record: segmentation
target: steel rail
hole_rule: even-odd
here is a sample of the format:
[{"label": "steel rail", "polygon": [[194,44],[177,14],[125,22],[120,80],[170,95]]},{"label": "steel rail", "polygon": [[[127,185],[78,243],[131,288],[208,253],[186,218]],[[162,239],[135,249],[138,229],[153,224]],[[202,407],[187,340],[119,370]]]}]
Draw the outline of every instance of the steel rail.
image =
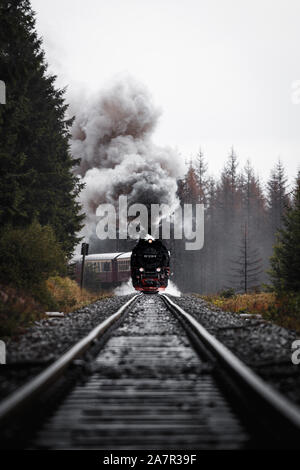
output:
[{"label": "steel rail", "polygon": [[161,294],[161,296],[169,308],[179,315],[177,316],[185,321],[184,322],[191,326],[197,336],[208,348],[213,354],[226,368],[230,372],[248,389],[251,390],[252,394],[271,411],[276,413],[280,417],[281,421],[287,424],[292,432],[295,432],[294,438],[299,440],[300,430],[300,408],[289,400],[285,398],[282,394],[270,386],[224,345],[207,331],[193,316],[186,312],[165,294]]},{"label": "steel rail", "polygon": [[66,369],[72,362],[76,358],[84,353],[94,340],[98,338],[112,325],[117,321],[132,303],[134,303],[141,294],[137,294],[127,302],[115,313],[98,325],[86,336],[80,340],[65,353],[52,364],[43,371],[19,388],[9,396],[0,402],[0,425],[8,418],[29,402],[37,395],[44,390],[51,383],[61,376]]}]

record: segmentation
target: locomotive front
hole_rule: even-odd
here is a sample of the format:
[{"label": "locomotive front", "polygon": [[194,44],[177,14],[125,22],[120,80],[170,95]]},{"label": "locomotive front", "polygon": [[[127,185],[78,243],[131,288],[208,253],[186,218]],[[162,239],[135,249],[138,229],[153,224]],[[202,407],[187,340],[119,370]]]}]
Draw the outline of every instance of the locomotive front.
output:
[{"label": "locomotive front", "polygon": [[169,252],[160,240],[150,239],[140,239],[136,247],[132,250],[131,261],[131,272],[133,287],[137,290],[147,293],[156,293],[159,291],[163,291],[167,286],[170,273],[170,259]]}]

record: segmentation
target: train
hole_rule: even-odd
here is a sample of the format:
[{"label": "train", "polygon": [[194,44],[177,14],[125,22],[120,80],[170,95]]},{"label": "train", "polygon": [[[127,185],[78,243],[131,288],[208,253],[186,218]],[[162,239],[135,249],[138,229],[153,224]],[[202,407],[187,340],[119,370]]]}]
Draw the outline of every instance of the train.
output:
[{"label": "train", "polygon": [[[163,290],[167,287],[170,274],[170,253],[160,240],[150,239],[140,239],[131,252],[121,252],[92,254],[85,256],[85,280],[84,285],[88,286],[88,279],[92,273],[93,282],[104,290],[116,287],[127,281],[131,278],[134,289],[146,293],[156,293]],[[69,267],[69,272],[76,281],[80,283],[82,257],[78,256],[72,260],[72,262]]]},{"label": "train", "polygon": [[[111,288],[116,287],[129,280],[131,276],[131,268],[130,264],[131,256],[131,252],[116,252],[112,253],[89,254],[85,258],[85,278],[89,277],[87,273],[92,273],[95,281],[105,290]],[[73,259],[69,269],[72,270],[73,277],[79,284],[80,282],[82,257],[78,256]]]},{"label": "train", "polygon": [[168,280],[170,275],[170,253],[161,241],[157,239],[149,238],[147,239],[140,239],[136,246],[132,251],[131,260],[131,275],[133,287],[137,290],[146,293],[156,293],[165,290],[168,284]]}]

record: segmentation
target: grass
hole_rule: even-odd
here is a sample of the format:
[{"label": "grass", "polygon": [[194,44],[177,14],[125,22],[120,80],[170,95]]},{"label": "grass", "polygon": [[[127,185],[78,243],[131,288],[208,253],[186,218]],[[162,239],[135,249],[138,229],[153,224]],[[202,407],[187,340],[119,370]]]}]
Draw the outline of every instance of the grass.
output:
[{"label": "grass", "polygon": [[91,303],[103,298],[111,296],[111,293],[95,294],[83,289],[82,292],[76,282],[67,277],[54,276],[47,279],[45,289],[40,290],[38,295],[39,301],[37,301],[35,296],[19,289],[7,286],[0,286],[0,338],[4,339],[24,333],[29,326],[34,322],[44,318],[46,310],[57,310],[69,313]]},{"label": "grass", "polygon": [[300,334],[300,298],[299,294],[285,294],[280,297],[272,292],[270,293],[258,293],[240,294],[234,295],[230,298],[226,298],[220,295],[214,295],[198,296],[218,307],[225,311],[233,312],[238,314],[242,313],[257,314],[261,314],[263,318],[285,328],[295,330]]},{"label": "grass", "polygon": [[54,276],[56,277],[50,277],[46,282],[47,288],[58,307],[58,308],[66,313],[68,313],[95,301],[104,298],[111,296],[113,294],[109,293],[96,294],[84,289],[81,290],[78,284],[73,280],[67,277]]},{"label": "grass", "polygon": [[254,294],[242,294],[234,295],[229,298],[223,297],[219,295],[215,295],[201,296],[206,300],[212,303],[223,310],[226,310],[237,313],[244,313],[263,314],[267,312],[270,306],[274,306],[276,301],[275,293],[256,293]]}]

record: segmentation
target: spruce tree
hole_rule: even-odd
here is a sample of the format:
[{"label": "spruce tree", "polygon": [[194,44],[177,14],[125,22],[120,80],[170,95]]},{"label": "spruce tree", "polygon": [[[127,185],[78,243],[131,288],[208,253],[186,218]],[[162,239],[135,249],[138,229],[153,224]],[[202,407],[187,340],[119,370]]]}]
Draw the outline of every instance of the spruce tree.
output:
[{"label": "spruce tree", "polygon": [[199,189],[199,203],[203,203],[206,207],[207,203],[207,199],[208,187],[209,184],[207,176],[207,164],[205,161],[204,155],[201,149],[200,149],[196,156],[195,170]]},{"label": "spruce tree", "polygon": [[264,219],[265,215],[265,207],[266,203],[262,188],[258,177],[255,175],[254,170],[251,165],[249,159],[245,165],[241,180],[242,201],[243,213],[245,219],[246,219],[248,227],[252,230],[259,230],[263,224]]},{"label": "spruce tree", "polygon": [[194,167],[192,163],[192,161],[190,161],[188,169],[183,181],[183,202],[186,203],[192,204],[193,203],[195,204],[199,202],[199,187],[196,172]]},{"label": "spruce tree", "polygon": [[271,237],[273,237],[273,242],[275,239],[275,234],[282,226],[282,222],[285,211],[289,206],[289,197],[287,193],[287,179],[283,165],[281,161],[279,160],[274,169],[271,171],[271,175],[267,184],[267,191],[268,195],[267,199],[268,203],[269,225],[271,233]]},{"label": "spruce tree", "polygon": [[69,150],[69,131],[72,121],[65,118],[67,107],[64,101],[64,90],[55,89],[55,77],[48,74],[41,40],[37,35],[35,28],[35,18],[29,0],[0,0],[0,79],[6,83],[6,105],[0,105],[0,167],[1,175],[0,198],[0,225],[9,224],[16,226],[28,225],[35,218],[43,225],[50,224],[66,253],[70,254],[78,240],[75,233],[80,230],[83,217],[79,215],[80,209],[77,199],[81,186],[71,169],[78,161],[72,160]]},{"label": "spruce tree", "polygon": [[225,226],[231,227],[239,214],[241,202],[240,177],[238,173],[238,165],[237,156],[233,148],[232,148],[229,156],[221,173],[220,181],[218,185],[217,194],[218,206],[221,211],[224,221]]},{"label": "spruce tree", "polygon": [[292,203],[292,206],[288,209],[283,217],[283,227],[278,233],[278,241],[274,248],[274,254],[271,259],[271,265],[270,276],[275,290],[280,293],[287,291],[296,292],[300,292],[300,171],[298,175]]}]

